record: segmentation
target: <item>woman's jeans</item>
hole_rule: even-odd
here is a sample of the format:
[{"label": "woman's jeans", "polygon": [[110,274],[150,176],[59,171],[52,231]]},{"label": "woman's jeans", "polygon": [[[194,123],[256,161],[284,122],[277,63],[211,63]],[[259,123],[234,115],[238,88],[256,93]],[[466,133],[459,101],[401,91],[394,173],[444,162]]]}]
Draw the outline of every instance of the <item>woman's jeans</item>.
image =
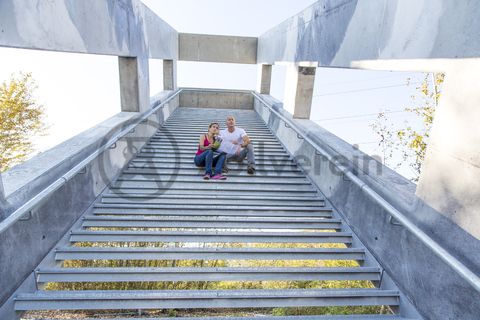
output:
[{"label": "woman's jeans", "polygon": [[206,150],[199,155],[195,155],[194,162],[197,167],[205,167],[206,171],[205,172],[206,175],[212,175],[212,166],[215,166],[215,170],[214,175],[221,174],[224,163],[226,159],[226,153],[215,153],[211,150]]}]

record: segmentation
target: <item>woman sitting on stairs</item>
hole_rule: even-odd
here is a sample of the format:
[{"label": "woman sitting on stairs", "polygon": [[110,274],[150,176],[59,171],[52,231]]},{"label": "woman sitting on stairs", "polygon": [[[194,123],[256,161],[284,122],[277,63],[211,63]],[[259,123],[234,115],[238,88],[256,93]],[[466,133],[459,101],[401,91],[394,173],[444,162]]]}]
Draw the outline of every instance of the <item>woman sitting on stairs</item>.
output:
[{"label": "woman sitting on stairs", "polygon": [[[211,122],[208,128],[208,133],[200,135],[198,149],[194,158],[194,162],[197,167],[205,167],[206,171],[202,179],[207,180],[211,179],[216,180],[224,180],[227,178],[222,175],[222,169],[224,165],[226,158],[226,153],[219,153],[214,151],[220,146],[220,141],[218,137],[219,129],[219,124],[215,122]],[[212,167],[215,166],[214,172],[212,174]]]}]

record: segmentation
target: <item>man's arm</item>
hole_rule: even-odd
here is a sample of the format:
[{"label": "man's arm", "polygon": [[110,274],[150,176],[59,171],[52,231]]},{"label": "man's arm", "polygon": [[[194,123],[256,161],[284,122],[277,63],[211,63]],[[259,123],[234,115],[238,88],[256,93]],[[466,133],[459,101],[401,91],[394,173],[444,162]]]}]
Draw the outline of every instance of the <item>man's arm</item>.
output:
[{"label": "man's arm", "polygon": [[243,139],[243,143],[241,145],[242,148],[244,148],[248,146],[248,143],[249,145],[251,141],[249,137],[247,137],[249,136],[245,134],[242,138]]}]

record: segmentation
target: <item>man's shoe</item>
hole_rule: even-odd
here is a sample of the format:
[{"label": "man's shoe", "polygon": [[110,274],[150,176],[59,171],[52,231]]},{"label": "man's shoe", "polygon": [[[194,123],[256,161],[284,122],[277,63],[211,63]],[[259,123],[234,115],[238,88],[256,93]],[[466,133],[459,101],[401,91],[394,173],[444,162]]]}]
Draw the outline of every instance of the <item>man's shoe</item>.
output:
[{"label": "man's shoe", "polygon": [[225,164],[222,169],[222,173],[228,173],[229,169]]},{"label": "man's shoe", "polygon": [[213,180],[224,180],[228,179],[224,176],[220,174],[217,174],[213,176],[212,179]]},{"label": "man's shoe", "polygon": [[248,166],[247,169],[247,173],[250,174],[254,174],[255,172],[255,168],[252,166]]}]

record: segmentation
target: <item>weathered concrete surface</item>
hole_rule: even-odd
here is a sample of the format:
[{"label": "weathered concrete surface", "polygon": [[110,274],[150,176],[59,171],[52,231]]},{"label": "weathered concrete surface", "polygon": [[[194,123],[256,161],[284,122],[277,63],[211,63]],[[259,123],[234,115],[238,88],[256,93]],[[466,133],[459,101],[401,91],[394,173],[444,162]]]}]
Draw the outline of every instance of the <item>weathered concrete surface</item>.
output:
[{"label": "weathered concrete surface", "polygon": [[313,94],[316,69],[315,67],[305,67],[294,64],[287,67],[287,78],[285,88],[284,108],[293,114],[294,118],[305,119],[309,119],[310,117]]},{"label": "weathered concrete surface", "polygon": [[79,1],[57,0],[44,1],[40,0],[1,0],[0,5],[0,46],[81,53],[114,55],[128,57],[133,57],[144,55],[158,59],[177,59],[178,49],[178,33],[138,0],[85,0]]},{"label": "weathered concrete surface", "polygon": [[188,61],[211,62],[237,63],[248,64],[257,64],[257,38],[251,37],[228,36],[210,35],[197,34],[179,33],[179,60]]},{"label": "weathered concrete surface", "polygon": [[258,42],[258,63],[272,64],[279,61],[317,61],[322,66],[350,67],[352,62],[356,60],[446,58],[467,58],[480,56],[480,39],[478,35],[480,28],[480,6],[477,1],[471,0],[462,1],[448,0],[439,1],[389,0],[368,1],[348,0],[321,0],[298,14],[260,36]]},{"label": "weathered concrete surface", "polygon": [[[480,257],[477,253],[480,242],[467,232],[432,208],[415,195],[415,185],[344,141],[309,120],[293,119],[292,115],[282,109],[280,104],[276,103],[273,108],[289,119],[287,125],[255,99],[254,107],[271,129],[290,152],[295,155],[298,162],[304,169],[312,180],[344,216],[352,229],[392,277],[398,286],[407,296],[426,319],[477,319],[480,308],[480,294],[413,235],[403,227],[392,224],[389,219],[391,216],[357,186],[344,178],[337,168],[316,152],[314,148],[304,140],[298,138],[296,132],[287,126],[291,123],[297,124],[307,136],[333,156],[342,164],[350,168],[369,186],[421,228],[431,237],[476,273],[480,273]],[[275,101],[268,96],[264,96],[269,104]]]},{"label": "weathered concrete surface", "polygon": [[180,94],[180,100],[179,102],[181,107],[200,108],[211,108],[234,109],[253,109],[253,97],[249,91],[235,90],[225,90],[203,89],[189,89],[185,88]]},{"label": "weathered concrete surface", "polygon": [[258,70],[258,76],[257,91],[261,93],[261,94],[265,94],[269,95],[270,93],[271,86],[272,70],[272,65],[264,64],[260,64]]},{"label": "weathered concrete surface", "polygon": [[[408,1],[390,0],[368,1],[346,0],[339,1],[322,0],[259,37],[258,63],[269,63],[287,61],[291,63],[316,62],[322,66],[385,70],[445,72],[446,77],[426,159],[424,163],[417,194],[422,201],[414,201],[407,210],[415,213],[418,223],[431,232],[454,254],[472,268],[479,268],[478,254],[472,257],[472,252],[477,252],[471,244],[477,245],[480,238],[480,186],[479,153],[480,132],[478,128],[479,112],[478,76],[480,61],[480,19],[480,6],[477,1]],[[449,237],[450,228],[456,228],[461,237]],[[450,226],[453,222],[459,226]]]},{"label": "weathered concrete surface", "polygon": [[148,110],[150,106],[148,96],[149,98],[149,63],[148,58],[133,57],[119,57],[119,76],[120,84],[121,106],[121,110],[127,112],[143,112]]},{"label": "weathered concrete surface", "polygon": [[[480,77],[480,59],[469,61],[461,61],[444,65],[446,76],[438,108],[436,112],[427,152],[426,160],[422,166],[422,172],[416,194],[431,208],[443,214],[477,239],[477,256],[479,256],[480,240],[480,115],[479,109],[480,105]],[[435,226],[435,221],[431,221],[431,225]]]},{"label": "weathered concrete surface", "polygon": [[[116,148],[108,149],[87,166],[85,174],[79,173],[58,190],[42,204],[35,208],[30,219],[26,221],[18,221],[0,235],[0,306],[31,273],[41,260],[79,217],[128,162],[136,151],[154,134],[160,124],[164,122],[178,106],[178,99],[174,99],[156,113],[151,115],[148,121],[137,126],[135,131],[116,143]],[[47,151],[38,155],[30,160],[13,168],[1,175],[5,188],[6,200],[10,213],[44,189],[104,144],[113,136],[138,118],[141,114],[123,112]],[[174,92],[157,95],[161,99],[165,99]],[[157,101],[152,101],[152,106],[156,105]]]},{"label": "weathered concrete surface", "polygon": [[164,90],[176,90],[177,88],[177,61],[173,60],[163,60],[163,82]]}]

